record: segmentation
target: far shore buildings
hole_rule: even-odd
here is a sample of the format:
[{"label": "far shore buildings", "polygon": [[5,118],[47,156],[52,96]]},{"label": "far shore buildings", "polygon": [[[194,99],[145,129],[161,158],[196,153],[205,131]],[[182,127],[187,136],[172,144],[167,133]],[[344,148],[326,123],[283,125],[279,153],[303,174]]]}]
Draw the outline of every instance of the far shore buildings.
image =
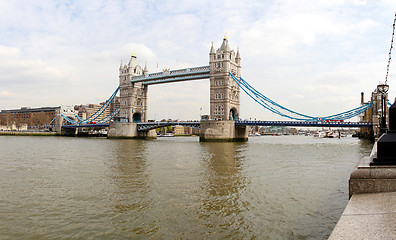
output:
[{"label": "far shore buildings", "polygon": [[86,119],[92,115],[96,113],[98,113],[98,114],[102,111],[104,112],[97,118],[94,121],[98,122],[102,120],[107,116],[115,111],[120,105],[120,98],[116,96],[112,102],[110,103],[109,107],[105,109],[104,105],[108,102],[103,102],[99,104],[94,104],[78,105],[74,106],[74,110],[78,111],[78,116],[84,119]]},{"label": "far shore buildings", "polygon": [[[5,110],[0,110],[0,131],[10,131],[15,130],[20,131],[38,128],[38,129],[48,127],[48,125],[52,124],[52,120],[56,117],[55,116],[56,111],[60,109],[59,105],[58,107],[41,107],[37,108],[23,107],[19,109]],[[78,115],[85,119],[93,114],[98,111],[101,111],[102,106],[106,104],[106,102],[102,102],[104,103],[96,104],[78,105],[74,106],[75,110],[78,110]],[[103,114],[93,121],[99,121],[111,113],[119,107],[119,98],[117,96],[107,109],[103,111]]]},{"label": "far shore buildings", "polygon": [[[37,108],[23,107],[19,109],[5,110],[0,110],[0,131],[24,131],[34,129],[38,129],[47,128],[51,125],[56,113],[60,108],[60,106],[56,107],[43,107]],[[100,122],[104,118],[116,110],[120,105],[120,98],[116,96],[108,108],[104,109],[105,102],[98,104],[75,105],[74,108],[78,114],[79,117],[86,119],[92,115],[103,110],[103,113],[92,122]],[[188,127],[176,126],[171,131],[176,135],[199,135],[199,129],[193,129]]]},{"label": "far shore buildings", "polygon": [[53,118],[54,120],[56,110],[60,107],[48,107],[34,108],[24,107],[20,109],[6,110],[1,110],[0,115],[0,130],[26,130],[30,128],[39,128],[40,126],[49,125]]}]

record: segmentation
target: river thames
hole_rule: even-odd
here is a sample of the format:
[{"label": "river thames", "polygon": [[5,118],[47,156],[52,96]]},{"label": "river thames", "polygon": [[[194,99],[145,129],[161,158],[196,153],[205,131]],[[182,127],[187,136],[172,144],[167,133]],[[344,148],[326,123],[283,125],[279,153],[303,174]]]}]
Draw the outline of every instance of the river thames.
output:
[{"label": "river thames", "polygon": [[355,138],[321,139],[305,136],[273,136],[251,137],[247,143],[200,143],[197,137],[160,138],[156,140],[112,140],[97,138],[0,136],[0,239],[226,239],[327,239],[348,202],[348,178],[361,157],[369,155],[373,144]]}]

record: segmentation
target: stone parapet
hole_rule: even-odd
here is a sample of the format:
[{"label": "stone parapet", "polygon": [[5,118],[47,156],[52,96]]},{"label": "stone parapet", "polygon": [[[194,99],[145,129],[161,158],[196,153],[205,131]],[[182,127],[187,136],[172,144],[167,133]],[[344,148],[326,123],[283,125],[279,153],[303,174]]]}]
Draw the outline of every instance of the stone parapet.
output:
[{"label": "stone parapet", "polygon": [[359,163],[355,170],[351,173],[349,183],[349,197],[356,193],[368,193],[391,192],[396,192],[396,165],[384,165],[374,166],[370,165],[376,155],[377,144],[375,144],[372,152],[370,156],[362,158]]}]

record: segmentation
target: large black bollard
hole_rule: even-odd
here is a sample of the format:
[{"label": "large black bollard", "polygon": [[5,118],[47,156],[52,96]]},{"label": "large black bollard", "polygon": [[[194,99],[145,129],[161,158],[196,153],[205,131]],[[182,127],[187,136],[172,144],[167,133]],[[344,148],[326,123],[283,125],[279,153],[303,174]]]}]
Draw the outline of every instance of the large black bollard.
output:
[{"label": "large black bollard", "polygon": [[370,163],[370,165],[396,165],[396,101],[389,109],[389,130],[380,137],[377,142],[377,156],[373,158],[373,162]]}]

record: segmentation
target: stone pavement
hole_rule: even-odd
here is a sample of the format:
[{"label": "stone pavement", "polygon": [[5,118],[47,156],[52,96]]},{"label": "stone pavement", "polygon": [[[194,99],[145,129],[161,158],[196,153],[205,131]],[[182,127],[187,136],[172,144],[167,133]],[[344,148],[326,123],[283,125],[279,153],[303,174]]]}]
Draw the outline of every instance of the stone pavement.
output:
[{"label": "stone pavement", "polygon": [[353,194],[346,208],[343,213],[328,240],[343,240],[341,239],[350,240],[363,240],[367,239],[374,240],[378,239],[385,240],[396,239],[396,192],[383,192],[379,193],[367,193]]}]

